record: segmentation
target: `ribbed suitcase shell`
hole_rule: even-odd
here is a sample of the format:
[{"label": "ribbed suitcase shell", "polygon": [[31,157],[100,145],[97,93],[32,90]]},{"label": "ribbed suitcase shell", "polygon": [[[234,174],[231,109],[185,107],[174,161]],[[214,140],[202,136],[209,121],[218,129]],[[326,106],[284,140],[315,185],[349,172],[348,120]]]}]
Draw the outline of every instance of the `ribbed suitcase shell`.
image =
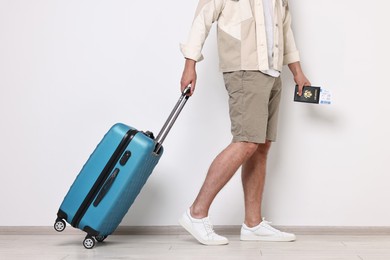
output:
[{"label": "ribbed suitcase shell", "polygon": [[[106,236],[112,234],[122,220],[157,164],[163,152],[162,148],[158,154],[154,153],[156,142],[151,138],[141,132],[138,132],[123,151],[119,158],[127,151],[131,151],[131,156],[125,165],[121,165],[118,160],[109,175],[111,176],[115,169],[120,169],[110,188],[104,197],[98,205],[94,207],[95,196],[87,209],[78,223],[76,227],[89,233],[93,230],[93,235]],[[60,206],[59,217],[64,218],[68,223],[72,223],[77,212],[102,172],[108,162],[128,131],[135,128],[120,123],[113,126],[107,133],[98,145],[78,175]],[[96,195],[101,191],[95,191]]]}]

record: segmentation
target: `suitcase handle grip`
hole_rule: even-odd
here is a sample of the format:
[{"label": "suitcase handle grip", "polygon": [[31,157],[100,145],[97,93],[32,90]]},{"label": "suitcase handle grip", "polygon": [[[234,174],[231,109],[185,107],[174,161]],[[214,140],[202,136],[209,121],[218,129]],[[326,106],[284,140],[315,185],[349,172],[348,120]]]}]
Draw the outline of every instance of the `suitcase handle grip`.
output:
[{"label": "suitcase handle grip", "polygon": [[107,194],[116,178],[119,173],[120,170],[117,168],[116,168],[104,185],[101,190],[97,196],[95,202],[92,204],[96,207],[98,206],[103,199]]},{"label": "suitcase handle grip", "polygon": [[183,91],[178,101],[169,116],[164,125],[160,131],[156,139],[157,144],[154,151],[157,155],[158,154],[166,137],[171,129],[176,120],[190,96],[187,94],[189,94],[191,90],[191,86],[189,84]]}]

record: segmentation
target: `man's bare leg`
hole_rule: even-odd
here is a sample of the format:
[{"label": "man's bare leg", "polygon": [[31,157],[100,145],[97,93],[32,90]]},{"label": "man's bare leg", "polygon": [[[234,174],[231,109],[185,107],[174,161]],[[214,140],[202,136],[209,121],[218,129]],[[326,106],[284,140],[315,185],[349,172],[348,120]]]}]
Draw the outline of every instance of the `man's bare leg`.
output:
[{"label": "man's bare leg", "polygon": [[231,178],[242,164],[251,157],[258,148],[258,144],[243,142],[235,142],[237,143],[232,143],[215,158],[209,169],[204,183],[198,195],[190,209],[192,217],[200,219],[208,216],[209,209],[214,199],[219,192]]},{"label": "man's bare leg", "polygon": [[271,145],[271,141],[266,141],[266,144],[259,144],[257,149],[248,160],[245,161],[242,167],[242,182],[244,191],[245,205],[245,219],[244,223],[249,227],[253,227],[258,225],[261,221],[262,217],[261,212],[261,206],[265,180],[266,170],[267,155]]},{"label": "man's bare leg", "polygon": [[261,208],[266,172],[266,167],[268,152],[272,143],[268,141],[264,144],[259,144],[258,148],[248,160],[243,164],[242,171],[242,179],[245,201],[245,219],[241,231],[240,240],[247,241],[247,240],[264,241],[275,241],[273,242],[282,241],[286,242],[289,241],[294,241],[296,238],[294,234],[280,231],[271,226],[270,227],[270,222],[262,222],[262,217]]}]

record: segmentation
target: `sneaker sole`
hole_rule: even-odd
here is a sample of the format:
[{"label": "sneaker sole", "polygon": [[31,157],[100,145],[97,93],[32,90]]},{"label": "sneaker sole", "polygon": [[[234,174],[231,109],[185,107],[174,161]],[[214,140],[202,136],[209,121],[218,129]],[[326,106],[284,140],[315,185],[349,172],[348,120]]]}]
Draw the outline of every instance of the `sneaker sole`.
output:
[{"label": "sneaker sole", "polygon": [[256,241],[275,242],[291,242],[296,240],[296,237],[279,237],[265,236],[247,235],[241,235],[240,238],[241,241]]},{"label": "sneaker sole", "polygon": [[200,237],[194,232],[193,231],[192,227],[187,224],[186,221],[182,220],[184,219],[182,218],[179,219],[179,224],[188,232],[200,243],[204,245],[225,245],[229,243],[228,241],[224,242],[225,241],[206,241]]}]

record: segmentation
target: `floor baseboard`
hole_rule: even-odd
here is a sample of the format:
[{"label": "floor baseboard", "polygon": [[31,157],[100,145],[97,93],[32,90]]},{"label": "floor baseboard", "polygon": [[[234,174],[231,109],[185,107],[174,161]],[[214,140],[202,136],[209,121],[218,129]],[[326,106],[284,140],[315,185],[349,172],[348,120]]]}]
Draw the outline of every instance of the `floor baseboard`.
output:
[{"label": "floor baseboard", "polygon": [[[321,226],[274,226],[277,228],[287,232],[291,232],[300,235],[390,235],[390,227],[343,227]],[[178,226],[119,226],[113,235],[183,235],[188,234],[182,227]],[[53,227],[47,226],[0,226],[0,235],[51,235],[58,234]],[[235,235],[239,234],[241,226],[231,225],[227,226],[216,226],[214,227],[217,232],[226,235]],[[63,234],[73,235],[80,234],[85,234],[84,232],[68,226],[62,233]]]}]

